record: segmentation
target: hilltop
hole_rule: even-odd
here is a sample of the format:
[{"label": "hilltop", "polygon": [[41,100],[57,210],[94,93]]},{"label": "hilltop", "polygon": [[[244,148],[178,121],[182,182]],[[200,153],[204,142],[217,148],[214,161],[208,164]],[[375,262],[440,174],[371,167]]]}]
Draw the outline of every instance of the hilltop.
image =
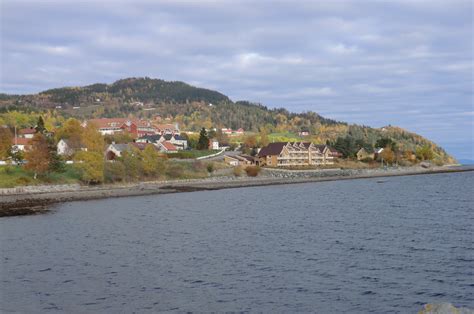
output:
[{"label": "hilltop", "polygon": [[[263,131],[272,135],[272,140],[309,140],[319,143],[334,142],[344,139],[349,146],[373,146],[381,138],[390,138],[397,142],[399,148],[413,151],[424,145],[429,145],[440,162],[449,163],[456,162],[441,147],[421,136],[406,130],[392,126],[381,128],[374,128],[341,122],[325,118],[314,112],[293,113],[283,108],[270,109],[263,105],[246,101],[233,101],[227,96],[219,92],[208,89],[195,87],[186,83],[177,81],[170,82],[159,79],[143,78],[125,78],[110,84],[95,84],[82,87],[69,87],[57,88],[30,95],[12,95],[0,94],[0,112],[13,111],[42,112],[81,119],[104,117],[126,117],[151,118],[159,115],[179,123],[183,130],[198,131],[201,127],[212,128],[241,128],[251,132]],[[299,131],[307,131],[310,136],[302,137],[298,136]]]}]

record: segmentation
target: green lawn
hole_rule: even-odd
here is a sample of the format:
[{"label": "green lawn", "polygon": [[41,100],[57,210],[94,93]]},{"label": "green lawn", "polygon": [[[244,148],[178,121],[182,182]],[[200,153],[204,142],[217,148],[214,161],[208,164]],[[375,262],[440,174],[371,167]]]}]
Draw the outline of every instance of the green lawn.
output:
[{"label": "green lawn", "polygon": [[22,167],[14,166],[0,166],[0,188],[9,188],[17,186],[31,185],[48,184],[64,184],[79,183],[79,176],[76,172],[71,165],[66,165],[64,172],[58,173],[52,173],[42,176],[38,177],[36,180],[33,178],[34,174],[33,173],[23,169]]}]

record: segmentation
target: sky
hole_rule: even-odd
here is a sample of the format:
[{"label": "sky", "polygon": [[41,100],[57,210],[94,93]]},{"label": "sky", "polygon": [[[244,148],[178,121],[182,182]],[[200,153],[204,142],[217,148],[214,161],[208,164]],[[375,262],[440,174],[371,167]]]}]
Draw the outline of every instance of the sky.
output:
[{"label": "sky", "polygon": [[183,81],[193,85],[217,90],[235,100],[248,100],[272,107],[284,107],[293,112],[314,111],[328,118],[375,127],[395,125],[408,129],[435,141],[456,157],[462,159],[474,159],[473,38],[473,2],[469,0],[418,0],[234,1],[107,1],[44,1],[0,0],[1,28],[1,69],[0,92],[14,94],[36,93],[50,88],[112,82],[125,77],[148,77]]}]

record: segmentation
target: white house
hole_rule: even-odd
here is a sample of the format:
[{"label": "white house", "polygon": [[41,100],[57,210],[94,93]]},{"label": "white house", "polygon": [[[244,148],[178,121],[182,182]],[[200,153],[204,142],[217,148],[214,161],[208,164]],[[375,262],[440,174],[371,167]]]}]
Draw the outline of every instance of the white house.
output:
[{"label": "white house", "polygon": [[218,150],[219,148],[219,143],[216,139],[213,139],[209,140],[209,149],[212,150]]}]

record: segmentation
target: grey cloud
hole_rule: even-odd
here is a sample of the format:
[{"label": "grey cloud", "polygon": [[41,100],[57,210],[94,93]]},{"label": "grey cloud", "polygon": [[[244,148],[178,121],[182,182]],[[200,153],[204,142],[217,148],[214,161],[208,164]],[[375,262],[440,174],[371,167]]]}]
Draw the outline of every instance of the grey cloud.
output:
[{"label": "grey cloud", "polygon": [[332,118],[376,126],[390,124],[408,128],[448,146],[460,158],[472,158],[473,126],[472,76],[473,64],[471,1],[412,0],[386,1],[365,0],[356,2],[347,0],[327,1],[171,1],[21,1],[5,0],[1,2],[2,41],[1,46],[1,91],[11,93],[30,93],[53,87],[113,81],[128,76],[145,76],[184,81],[221,91],[236,100],[245,99],[298,111],[313,110]]}]

